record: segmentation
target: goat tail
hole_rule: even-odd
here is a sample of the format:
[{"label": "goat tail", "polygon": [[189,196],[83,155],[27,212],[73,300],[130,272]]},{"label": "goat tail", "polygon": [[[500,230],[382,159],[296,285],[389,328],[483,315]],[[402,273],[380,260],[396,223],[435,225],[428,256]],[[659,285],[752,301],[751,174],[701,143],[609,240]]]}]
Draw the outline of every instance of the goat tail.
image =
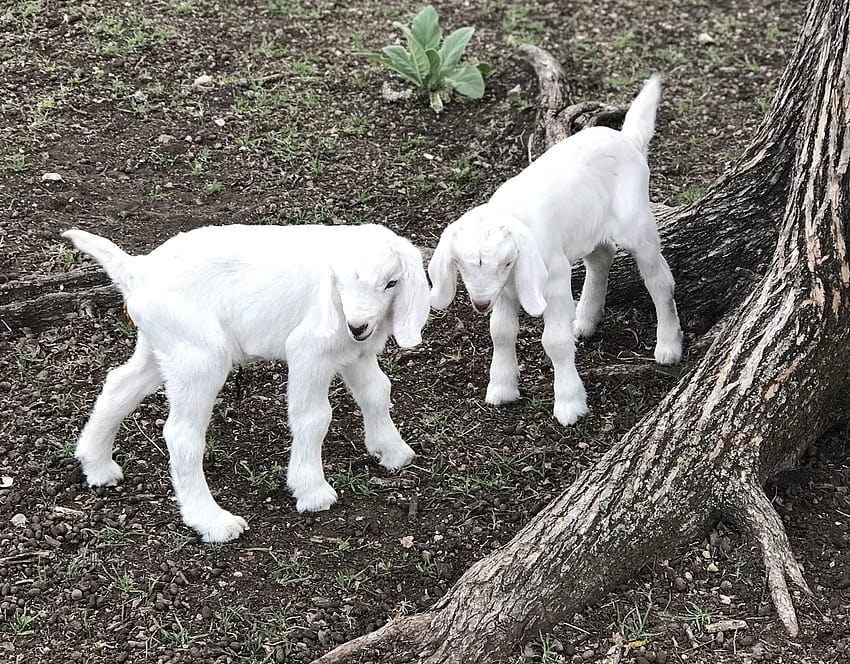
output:
[{"label": "goat tail", "polygon": [[136,257],[129,255],[110,240],[88,232],[77,229],[72,229],[62,232],[62,236],[68,239],[81,251],[89,255],[100,263],[110,278],[118,287],[126,299],[138,276],[134,264]]},{"label": "goat tail", "polygon": [[645,156],[648,150],[648,145],[654,134],[656,111],[660,99],[661,83],[661,74],[655,73],[648,80],[630,106],[626,114],[621,131],[626,137],[630,139]]}]

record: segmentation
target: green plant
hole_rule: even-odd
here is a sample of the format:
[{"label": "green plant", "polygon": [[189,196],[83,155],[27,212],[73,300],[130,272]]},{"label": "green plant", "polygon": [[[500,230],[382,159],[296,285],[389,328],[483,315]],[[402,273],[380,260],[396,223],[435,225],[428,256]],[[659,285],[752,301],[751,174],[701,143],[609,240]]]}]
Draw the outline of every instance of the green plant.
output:
[{"label": "green plant", "polygon": [[437,578],[440,576],[440,570],[438,565],[430,555],[423,555],[423,560],[416,564],[417,571],[426,576]]},{"label": "green plant", "polygon": [[21,172],[27,169],[26,156],[22,153],[13,153],[5,157],[5,169],[14,172]]},{"label": "green plant", "polygon": [[103,546],[118,547],[130,546],[134,543],[132,539],[140,534],[135,532],[122,530],[109,526],[105,526],[97,531],[90,529],[85,529],[85,531],[91,534],[93,540]]},{"label": "green plant", "polygon": [[347,593],[357,588],[359,584],[359,573],[351,569],[347,570],[341,570],[337,571],[335,579],[335,584],[338,588]]},{"label": "green plant", "polygon": [[257,472],[251,469],[247,462],[243,460],[239,464],[245,473],[245,477],[251,486],[257,488],[264,488],[269,490],[273,490],[279,486],[279,477],[284,470],[279,464],[274,464],[270,469]]},{"label": "green plant", "polygon": [[210,196],[217,194],[222,190],[222,185],[217,179],[213,179],[213,180],[205,182],[203,189],[205,195]]},{"label": "green plant", "polygon": [[406,39],[407,48],[401,45],[392,45],[384,47],[381,54],[375,53],[365,54],[370,59],[394,71],[407,81],[429,95],[430,105],[438,114],[452,91],[473,99],[482,98],[485,88],[483,77],[491,70],[486,63],[460,63],[466,47],[474,32],[474,28],[470,26],[459,28],[443,39],[437,13],[429,4],[414,17],[409,28],[398,22],[393,22],[394,26],[401,30]]},{"label": "green plant", "polygon": [[705,609],[693,602],[689,601],[683,614],[674,616],[676,619],[691,623],[700,631],[716,617],[716,615]]},{"label": "green plant", "polygon": [[351,546],[349,538],[336,538],[335,542],[337,546],[337,552],[344,552],[350,550]]},{"label": "green plant", "polygon": [[652,598],[651,593],[647,593],[647,605],[645,611],[640,610],[636,598],[633,606],[628,609],[625,613],[621,613],[619,604],[616,605],[617,620],[616,623],[616,629],[628,642],[632,642],[647,638],[651,635],[647,630],[650,615],[652,607]]},{"label": "green plant", "polygon": [[351,464],[350,464],[345,472],[334,473],[330,476],[338,490],[349,490],[356,495],[363,496],[375,495],[375,491],[369,483],[369,474],[366,472],[356,472],[352,470]]},{"label": "green plant", "polygon": [[25,608],[25,610],[13,618],[8,624],[13,634],[20,636],[30,635],[34,634],[34,630],[30,629],[31,623],[35,620],[35,616],[28,614]]},{"label": "green plant", "polygon": [[33,15],[41,13],[44,9],[42,5],[38,2],[24,2],[19,5],[20,14],[22,18],[26,18]]},{"label": "green plant", "polygon": [[114,565],[108,570],[104,565],[104,572],[106,577],[110,582],[113,588],[118,591],[126,594],[137,593],[139,592],[132,575],[126,571],[119,571]]},{"label": "green plant", "polygon": [[160,643],[181,647],[189,646],[196,641],[205,637],[208,634],[199,634],[193,635],[184,627],[178,617],[174,616],[175,626],[167,626],[164,621],[154,618],[152,628],[152,636]]},{"label": "green plant", "polygon": [[42,359],[37,356],[38,350],[34,351],[21,352],[16,358],[19,374],[22,379],[31,379],[33,376],[34,369],[42,363]]},{"label": "green plant", "polygon": [[702,197],[706,189],[704,185],[700,184],[692,184],[683,188],[672,197],[674,204],[679,205],[692,203]]},{"label": "green plant", "polygon": [[540,660],[542,664],[551,664],[560,661],[565,661],[559,655],[558,641],[554,635],[546,633],[538,632],[540,640],[541,649]]}]

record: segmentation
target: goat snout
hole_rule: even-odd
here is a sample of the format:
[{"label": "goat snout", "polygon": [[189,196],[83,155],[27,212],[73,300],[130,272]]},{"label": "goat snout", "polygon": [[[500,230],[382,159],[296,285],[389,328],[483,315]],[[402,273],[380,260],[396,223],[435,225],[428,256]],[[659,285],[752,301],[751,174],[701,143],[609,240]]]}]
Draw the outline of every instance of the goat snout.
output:
[{"label": "goat snout", "polygon": [[472,300],[472,304],[475,310],[479,313],[488,313],[491,309],[491,301],[487,300]]},{"label": "goat snout", "polygon": [[354,339],[359,341],[363,341],[372,333],[368,331],[369,323],[352,323],[348,322],[348,327]]}]

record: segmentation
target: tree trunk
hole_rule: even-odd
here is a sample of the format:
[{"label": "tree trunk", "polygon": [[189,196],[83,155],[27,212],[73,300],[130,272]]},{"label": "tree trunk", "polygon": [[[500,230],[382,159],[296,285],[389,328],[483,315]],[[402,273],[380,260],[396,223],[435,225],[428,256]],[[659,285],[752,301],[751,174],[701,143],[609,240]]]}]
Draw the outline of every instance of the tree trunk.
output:
[{"label": "tree trunk", "polygon": [[[586,606],[661,551],[693,540],[721,516],[733,520],[756,539],[762,549],[769,587],[780,619],[793,636],[799,628],[786,580],[809,593],[779,518],[761,488],[766,479],[791,466],[823,429],[849,369],[841,362],[850,339],[850,265],[847,254],[850,184],[847,165],[850,158],[850,23],[844,0],[812,0],[798,47],[766,123],[734,172],[721,179],[702,201],[677,214],[697,222],[701,211],[713,210],[718,233],[743,251],[748,245],[749,224],[764,222],[764,207],[758,199],[782,198],[784,209],[776,232],[777,238],[768,271],[744,301],[725,319],[720,335],[697,366],[609,452],[503,547],[470,568],[449,592],[424,614],[399,619],[318,659],[323,664],[350,661],[461,663],[491,662],[511,654],[516,645]],[[731,260],[704,251],[687,256],[691,270],[730,284],[735,272],[718,275],[718,260],[729,268]],[[781,148],[787,149],[781,169],[778,163]]]}]

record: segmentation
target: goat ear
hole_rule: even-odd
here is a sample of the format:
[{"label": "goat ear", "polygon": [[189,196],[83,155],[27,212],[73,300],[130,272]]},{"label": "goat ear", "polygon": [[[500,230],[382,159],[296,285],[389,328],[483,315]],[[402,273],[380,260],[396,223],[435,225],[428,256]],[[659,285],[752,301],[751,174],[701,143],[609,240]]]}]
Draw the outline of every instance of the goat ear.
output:
[{"label": "goat ear", "polygon": [[515,286],[520,303],[525,311],[532,316],[538,316],[542,315],[547,305],[544,296],[544,290],[548,272],[535,240],[526,226],[518,221],[510,225],[509,229],[518,249],[518,253],[514,269]]},{"label": "goat ear", "polygon": [[454,222],[444,230],[429,262],[428,271],[432,286],[430,294],[431,306],[437,309],[446,309],[455,297],[457,285],[457,266],[451,254],[451,250],[455,235]]},{"label": "goat ear", "polygon": [[326,338],[332,336],[336,333],[339,326],[339,313],[335,301],[336,288],[335,285],[335,276],[329,266],[321,277],[317,292],[318,318],[316,325],[315,332],[317,336]]},{"label": "goat ear", "polygon": [[405,239],[399,237],[397,245],[398,254],[403,266],[403,274],[397,286],[392,306],[392,321],[393,334],[399,346],[405,348],[415,346],[422,341],[421,330],[427,320],[430,309],[429,288],[420,251]]}]

